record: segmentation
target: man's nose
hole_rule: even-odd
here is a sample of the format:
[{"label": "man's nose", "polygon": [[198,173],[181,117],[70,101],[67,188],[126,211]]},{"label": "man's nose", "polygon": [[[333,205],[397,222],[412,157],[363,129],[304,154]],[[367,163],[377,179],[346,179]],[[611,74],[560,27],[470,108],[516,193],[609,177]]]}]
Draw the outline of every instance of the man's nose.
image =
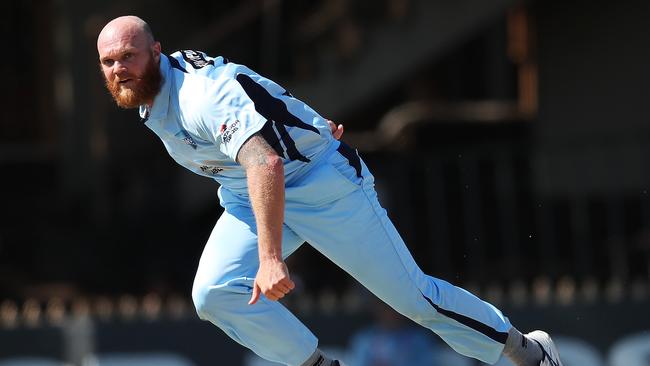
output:
[{"label": "man's nose", "polygon": [[119,76],[120,74],[124,74],[127,70],[126,66],[122,63],[118,61],[115,61],[113,67],[113,73]]}]

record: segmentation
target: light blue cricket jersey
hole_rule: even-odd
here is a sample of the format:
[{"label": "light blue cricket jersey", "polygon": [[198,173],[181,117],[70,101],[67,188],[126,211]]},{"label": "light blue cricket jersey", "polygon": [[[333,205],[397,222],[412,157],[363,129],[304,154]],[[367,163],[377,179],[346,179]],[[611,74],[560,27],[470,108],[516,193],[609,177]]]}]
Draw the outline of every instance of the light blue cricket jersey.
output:
[{"label": "light blue cricket jersey", "polygon": [[255,73],[247,67],[230,62],[222,57],[212,58],[198,51],[182,50],[169,56],[161,54],[160,67],[164,82],[150,109],[145,106],[140,106],[140,114],[146,125],[160,137],[170,156],[177,162],[194,173],[214,179],[230,190],[243,193],[247,190],[245,169],[235,161],[237,154],[243,143],[256,132],[260,132],[283,159],[286,179],[296,173],[309,162],[318,158],[334,148],[334,140],[326,120],[306,104],[297,99],[276,83]]}]

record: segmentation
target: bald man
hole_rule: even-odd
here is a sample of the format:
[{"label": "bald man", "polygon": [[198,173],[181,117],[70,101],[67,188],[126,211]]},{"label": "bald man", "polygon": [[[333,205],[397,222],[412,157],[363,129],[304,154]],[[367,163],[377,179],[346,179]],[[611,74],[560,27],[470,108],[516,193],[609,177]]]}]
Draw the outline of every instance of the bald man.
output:
[{"label": "bald man", "polygon": [[219,199],[224,209],[204,249],[193,286],[192,295],[199,317],[215,324],[236,341],[268,360],[291,366],[340,366],[341,362],[330,358],[318,349],[318,339],[278,301],[295,288],[284,260],[306,241],[346,271],[395,310],[433,331],[459,353],[493,364],[504,354],[519,366],[561,366],[557,350],[547,333],[538,330],[523,336],[499,310],[464,290],[422,272],[378,201],[374,187],[374,179],[357,152],[338,140],[343,127],[333,125],[276,83],[222,57],[210,57],[202,52],[185,50],[168,55],[163,54],[148,25],[139,17],[125,16],[114,19],[103,28],[97,40],[99,59],[108,90],[121,108],[138,108],[144,124],[158,135],[173,159],[196,174],[214,179],[220,184]]}]

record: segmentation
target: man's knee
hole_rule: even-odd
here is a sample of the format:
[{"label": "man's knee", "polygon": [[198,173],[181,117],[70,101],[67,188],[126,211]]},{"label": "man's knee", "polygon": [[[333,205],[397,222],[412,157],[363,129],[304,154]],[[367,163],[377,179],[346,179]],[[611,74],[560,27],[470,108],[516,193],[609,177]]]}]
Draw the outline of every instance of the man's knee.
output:
[{"label": "man's knee", "polygon": [[200,319],[214,321],[219,312],[215,310],[219,307],[219,297],[218,291],[214,291],[213,286],[199,285],[195,284],[192,290],[192,298],[195,309]]},{"label": "man's knee", "polygon": [[199,318],[204,319],[203,315],[206,308],[206,290],[207,290],[205,286],[197,286],[196,283],[192,289],[192,300],[196,311]]},{"label": "man's knee", "polygon": [[247,303],[247,299],[251,296],[238,286],[233,286],[227,283],[220,285],[201,285],[195,283],[192,290],[192,299],[199,318],[213,322],[219,322],[220,318],[226,317],[233,312],[237,312],[241,307]]}]

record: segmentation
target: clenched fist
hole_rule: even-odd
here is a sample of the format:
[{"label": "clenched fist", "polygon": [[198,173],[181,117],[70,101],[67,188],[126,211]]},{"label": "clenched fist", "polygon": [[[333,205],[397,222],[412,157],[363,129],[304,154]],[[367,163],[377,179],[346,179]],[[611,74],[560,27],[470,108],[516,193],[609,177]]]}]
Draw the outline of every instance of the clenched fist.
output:
[{"label": "clenched fist", "polygon": [[255,304],[258,300],[262,293],[268,300],[276,301],[282,298],[296,287],[294,283],[290,278],[288,269],[284,261],[278,260],[265,260],[260,263],[260,266],[255,279],[252,296],[249,302],[249,305]]}]

